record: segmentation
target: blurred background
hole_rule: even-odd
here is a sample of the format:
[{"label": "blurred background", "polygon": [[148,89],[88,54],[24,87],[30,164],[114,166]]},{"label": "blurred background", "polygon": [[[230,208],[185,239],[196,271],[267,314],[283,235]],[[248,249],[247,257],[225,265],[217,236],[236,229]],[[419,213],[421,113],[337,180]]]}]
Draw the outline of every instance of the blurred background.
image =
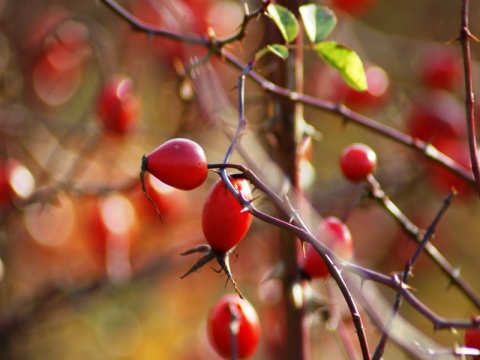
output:
[{"label": "blurred background", "polygon": [[[239,71],[216,58],[201,66],[193,79],[186,77],[185,66],[193,59],[203,59],[205,49],[132,31],[129,25],[100,1],[0,0],[0,359],[218,359],[205,335],[207,312],[221,295],[234,292],[225,277],[207,268],[179,280],[195,261],[195,255],[180,257],[180,253],[203,242],[200,220],[205,193],[217,178],[213,172],[201,188],[188,192],[173,189],[147,176],[147,191],[161,209],[162,221],[143,195],[138,178],[141,157],[172,137],[189,137],[202,145],[210,163],[221,162],[236,124],[237,95],[235,89]],[[317,2],[333,6],[339,23],[329,38],[353,48],[366,64],[369,93],[353,93],[313,52],[305,51],[305,93],[345,105],[379,122],[431,143],[468,169],[469,161],[466,139],[462,63],[458,37],[460,30],[460,1],[369,0],[357,1]],[[416,248],[388,212],[369,199],[350,210],[365,190],[363,184],[351,184],[342,177],[338,164],[339,152],[351,142],[365,142],[377,152],[379,166],[376,175],[384,190],[407,216],[422,229],[429,226],[453,185],[459,193],[438,227],[433,243],[479,292],[479,201],[471,187],[430,163],[415,151],[327,113],[305,108],[305,121],[313,130],[302,155],[301,178],[313,210],[312,224],[327,216],[345,217],[354,239],[356,262],[385,274],[401,270]],[[236,249],[238,256],[231,267],[239,286],[258,311],[264,335],[253,359],[269,359],[281,337],[281,316],[278,311],[279,283],[262,280],[278,262],[278,230],[255,220],[249,233]],[[138,18],[150,24],[184,32],[205,33],[209,27],[220,38],[234,32],[243,19],[244,3],[232,0],[131,0],[118,2]],[[448,279],[427,256],[422,256],[411,281],[418,297],[437,313],[448,318],[467,318],[479,311]],[[249,162],[236,154],[235,160],[267,171],[273,182],[282,180],[266,153],[268,146],[268,96],[256,85],[247,81],[245,108],[249,122],[242,146],[250,156]],[[321,311],[309,315],[312,359],[342,358],[344,354],[335,332]],[[399,312],[416,327],[443,346],[452,347],[463,342],[463,331],[434,331],[432,324],[406,303]],[[261,18],[250,23],[244,43],[230,45],[226,48],[246,62],[261,48],[268,20]],[[480,3],[471,2],[471,33],[480,35]],[[478,89],[479,44],[472,42],[473,84]],[[407,359],[411,356],[389,343],[385,359]],[[365,315],[368,337],[374,345],[380,335]],[[266,77],[276,70],[264,61],[256,70]],[[326,292],[324,281],[311,284],[320,295]],[[379,288],[388,301],[394,300],[394,292]],[[260,1],[246,1],[252,10]],[[348,328],[350,314],[344,313]]]}]

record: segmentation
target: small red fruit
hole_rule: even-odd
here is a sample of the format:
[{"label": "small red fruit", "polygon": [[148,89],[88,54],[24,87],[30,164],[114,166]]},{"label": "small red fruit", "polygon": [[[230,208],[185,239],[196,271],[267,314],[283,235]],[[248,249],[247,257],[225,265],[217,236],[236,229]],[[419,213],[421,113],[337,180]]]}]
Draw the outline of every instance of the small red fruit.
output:
[{"label": "small red fruit", "polygon": [[237,358],[242,359],[253,355],[258,345],[260,339],[261,331],[258,315],[253,307],[248,301],[241,299],[235,295],[226,295],[219,300],[209,313],[207,323],[207,332],[209,341],[212,346],[220,356],[227,359],[234,358],[232,352],[235,347],[232,344],[232,338],[236,339]]},{"label": "small red fruit", "polygon": [[[480,350],[480,329],[467,329],[465,332],[464,338],[465,346],[471,348],[477,349]],[[474,360],[478,360],[480,359],[480,355],[478,356],[474,356],[473,358]]]},{"label": "small red fruit", "polygon": [[411,112],[407,118],[407,131],[412,137],[417,138],[423,141],[431,142],[441,138],[464,138],[466,133],[465,124],[465,111],[463,105],[455,98],[447,93],[439,91],[430,91],[417,99]]},{"label": "small red fruit", "polygon": [[352,15],[359,15],[365,12],[371,8],[374,4],[376,0],[332,0],[332,6],[338,9],[340,9]]},{"label": "small red fruit", "polygon": [[[213,250],[219,253],[226,253],[238,244],[246,234],[250,226],[252,219],[252,215],[247,211],[244,208],[227,188],[222,179],[219,179],[214,185],[207,196],[204,206],[202,217],[202,226],[205,238]],[[230,178],[231,183],[237,192],[246,200],[252,200],[251,190],[248,183],[245,179],[238,179]]]},{"label": "small red fruit", "polygon": [[89,42],[89,36],[87,27],[79,21],[74,20],[75,15],[62,8],[53,8],[41,13],[26,34],[24,46],[32,56],[28,66],[27,82],[36,100],[40,100],[42,105],[53,106],[58,106],[62,105],[71,99],[80,85],[85,64],[92,51]]},{"label": "small red fruit", "polygon": [[440,48],[433,51],[428,51],[422,65],[422,70],[420,75],[422,84],[428,87],[433,88],[441,89],[449,91],[456,91],[462,79],[461,62],[461,56],[457,55],[451,48]]},{"label": "small red fruit", "polygon": [[[328,217],[322,222],[318,231],[317,230],[318,239],[326,245],[334,253],[341,258],[347,261],[351,260],[353,252],[353,243],[351,234],[347,226],[339,219],[335,217]],[[306,244],[307,248],[306,249],[305,258],[302,259],[300,267],[303,273],[311,279],[316,278],[326,278],[329,274],[327,266],[313,246]]]},{"label": "small red fruit", "polygon": [[81,67],[77,66],[65,69],[57,68],[55,64],[50,61],[47,54],[43,54],[37,58],[35,63],[33,64],[31,76],[32,88],[37,98],[44,104],[48,106],[59,106],[65,103],[71,99],[77,90],[81,82],[81,76],[82,74]]},{"label": "small red fruit", "polygon": [[343,175],[352,182],[359,182],[365,179],[367,175],[371,174],[375,170],[377,162],[376,153],[371,148],[364,144],[355,143],[346,147],[343,151],[340,158],[340,165]]},{"label": "small red fruit", "polygon": [[158,179],[166,184],[181,190],[192,190],[202,185],[206,178],[208,173],[208,169],[205,154],[201,146],[192,140],[181,138],[176,138],[167,141],[149,154],[144,156],[142,160],[142,182],[143,180],[143,172],[147,171]]},{"label": "small red fruit", "polygon": [[123,135],[132,130],[138,121],[139,116],[140,102],[134,90],[134,86],[132,80],[126,76],[118,75],[108,80],[102,87],[99,93],[96,107],[97,115],[103,126],[106,132],[114,134]]},{"label": "small red fruit", "polygon": [[[427,172],[426,170],[427,179],[433,188],[443,193],[449,192],[453,187],[458,193],[460,198],[468,198],[473,193],[474,188],[467,180],[463,179],[447,169],[440,165],[427,162]],[[471,170],[471,163],[470,154],[467,142],[458,139],[446,138],[440,138],[432,143],[439,151],[445,154],[467,170]]]}]

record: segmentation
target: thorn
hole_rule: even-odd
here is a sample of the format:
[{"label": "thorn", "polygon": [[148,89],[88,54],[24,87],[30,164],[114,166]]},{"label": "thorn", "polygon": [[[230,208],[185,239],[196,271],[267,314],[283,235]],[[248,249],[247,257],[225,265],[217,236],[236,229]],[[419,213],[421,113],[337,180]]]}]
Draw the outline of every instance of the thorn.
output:
[{"label": "thorn", "polygon": [[362,277],[363,278],[360,278],[361,283],[360,284],[360,290],[362,293],[364,285],[367,279]]},{"label": "thorn", "polygon": [[209,245],[205,244],[201,244],[201,245],[196,246],[180,254],[182,256],[187,255],[198,252],[211,252],[211,248]]},{"label": "thorn", "polygon": [[469,34],[469,38],[478,43],[480,43],[480,40],[474,35],[470,33]]},{"label": "thorn", "polygon": [[455,283],[454,279],[458,278],[460,275],[461,268],[455,268],[452,273],[452,277],[448,283],[447,288],[448,291]]},{"label": "thorn", "polygon": [[453,38],[445,42],[446,45],[450,45],[455,42],[458,41],[462,40],[459,38],[461,37],[457,37]]},{"label": "thorn", "polygon": [[244,11],[246,16],[248,16],[250,14],[249,7],[247,2],[244,2]]},{"label": "thorn", "polygon": [[403,288],[407,290],[410,290],[415,292],[418,290],[412,286],[411,286],[407,284],[403,283],[402,285],[402,289]]}]

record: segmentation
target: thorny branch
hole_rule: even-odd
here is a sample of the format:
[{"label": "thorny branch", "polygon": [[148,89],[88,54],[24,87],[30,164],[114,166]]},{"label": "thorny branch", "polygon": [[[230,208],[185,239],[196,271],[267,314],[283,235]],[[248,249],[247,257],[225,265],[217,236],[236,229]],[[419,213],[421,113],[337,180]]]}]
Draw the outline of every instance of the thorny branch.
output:
[{"label": "thorny branch", "polygon": [[[471,319],[465,320],[446,320],[431,310],[416,297],[410,287],[402,281],[398,274],[389,275],[385,275],[354,263],[344,261],[338,257],[335,253],[331,253],[329,249],[309,232],[302,229],[294,222],[288,223],[262,212],[255,208],[253,204],[249,203],[248,205],[252,214],[261,220],[293,232],[300,239],[311,244],[321,254],[328,254],[329,260],[335,264],[336,268],[356,274],[364,281],[369,280],[385,286],[401,294],[404,299],[408,302],[430,321],[433,323],[435,329],[466,328],[476,325],[475,321]],[[222,168],[227,168],[234,169],[240,172],[242,176],[253,184],[256,189],[264,193],[269,199],[273,203],[280,208],[286,205],[284,201],[255,175],[252,171],[240,164],[209,164],[209,168],[213,169]],[[480,308],[480,303],[474,302],[476,306]],[[459,275],[453,277],[458,280]],[[288,208],[284,211],[289,211]]]},{"label": "thorny branch", "polygon": [[474,98],[471,67],[470,44],[470,39],[474,39],[478,41],[469,31],[469,22],[468,18],[469,8],[469,0],[462,0],[461,19],[461,27],[459,39],[462,48],[464,69],[465,89],[465,98],[466,125],[471,161],[471,166],[475,182],[477,192],[480,197],[480,175],[477,145],[475,133]]},{"label": "thorny branch", "polygon": [[[474,180],[471,172],[447,156],[440,152],[431,144],[412,137],[351,110],[345,106],[310,96],[281,87],[269,81],[257,72],[252,70],[247,73],[249,78],[262,87],[267,93],[286,98],[292,101],[301,103],[312,108],[317,109],[339,115],[341,120],[349,121],[394,141],[409,147],[422,154],[428,159],[443,166],[458,176],[473,184]],[[232,42],[234,37],[229,37],[228,41],[204,36],[161,29],[143,22],[135,17],[113,0],[100,0],[131,25],[134,30],[144,32],[149,35],[162,36],[189,44],[201,45],[209,49],[214,54],[241,71],[248,66],[224,48],[225,41]],[[236,36],[238,41],[245,35],[243,31],[239,31]],[[248,17],[249,21],[254,17]]]},{"label": "thorny branch", "polygon": [[[393,202],[384,192],[374,177],[370,176],[368,180],[370,188],[369,192],[371,197],[378,201],[381,205],[385,207],[388,211],[400,225],[405,233],[411,238],[420,244],[424,239],[424,233],[414,224],[407,217]],[[460,290],[480,309],[480,297],[466,281],[459,275],[459,270],[452,266],[431,242],[426,242],[422,245],[424,250],[428,255]]]},{"label": "thorny branch", "polygon": [[[243,86],[247,75],[270,94],[287,98],[295,102],[299,102],[311,107],[336,114],[345,119],[414,149],[422,153],[433,161],[441,164],[468,181],[476,183],[477,190],[480,194],[480,179],[475,138],[474,115],[474,101],[472,89],[469,41],[472,37],[468,28],[468,0],[462,0],[462,26],[459,39],[464,53],[467,127],[469,136],[473,175],[458,164],[439,152],[429,144],[418,140],[354,112],[343,106],[318,99],[280,87],[268,81],[253,70],[251,64],[246,65],[229,52],[224,49],[224,45],[242,39],[245,35],[248,22],[263,12],[268,1],[262,3],[262,7],[246,15],[238,33],[224,39],[170,31],[151,26],[135,18],[113,0],[101,0],[137,30],[152,35],[166,37],[186,43],[201,45],[209,48],[212,53],[223,58],[232,65],[242,70],[240,82]],[[438,220],[448,205],[449,197],[436,218],[424,234],[406,218],[371,180],[372,196],[379,200],[402,225],[405,231],[419,242],[418,250],[407,265],[401,276],[397,274],[388,276],[340,259],[313,236],[303,223],[294,217],[290,224],[260,211],[252,204],[244,199],[238,199],[254,216],[266,222],[293,232],[300,239],[311,244],[321,256],[342,292],[352,314],[364,357],[370,357],[363,324],[354,300],[341,275],[341,270],[352,272],[365,280],[374,281],[392,289],[398,293],[399,299],[403,298],[434,324],[434,329],[466,328],[479,325],[475,320],[447,320],[433,312],[414,295],[408,284],[408,275],[419,251],[423,248],[430,255],[457,286],[480,308],[480,298],[459,275],[457,270],[451,266],[428,240]],[[288,215],[296,214],[288,203],[262,182],[253,172],[241,165],[227,164],[235,146],[233,141],[223,164],[209,164],[210,168],[222,169],[221,173],[226,175],[226,169],[230,168],[239,171],[271,200],[274,204]],[[52,288],[40,296],[47,304],[52,295],[61,296],[61,303],[68,303],[64,300],[79,295],[70,293],[64,289]],[[15,317],[0,322],[0,333],[5,333],[11,326],[17,326],[23,321],[29,321],[30,317],[26,315],[26,320]],[[100,280],[82,289],[82,294],[103,287],[105,279]],[[153,273],[159,269],[145,269],[145,273]],[[155,261],[164,268],[167,262]],[[239,127],[236,139],[240,136],[242,131]],[[241,111],[241,122],[246,121]],[[38,301],[39,307],[43,306],[43,301]],[[35,309],[29,315],[33,317]]]},{"label": "thorny branch", "polygon": [[[453,190],[444,201],[440,209],[435,218],[429,226],[419,243],[414,254],[412,256],[406,263],[402,276],[402,282],[406,285],[408,285],[409,278],[412,273],[414,266],[425,246],[430,240],[434,234],[436,227],[442,216],[446,211],[456,193]],[[380,340],[372,357],[373,360],[380,360],[384,353],[385,347],[389,337],[389,331],[393,323],[393,319],[397,316],[399,310],[402,302],[402,296],[398,292],[395,301],[392,307],[392,311],[384,329]],[[369,179],[373,184],[373,175],[370,175]]]},{"label": "thorny branch", "polygon": [[[341,269],[355,273],[365,280],[372,280],[396,290],[398,295],[394,313],[399,308],[401,298],[405,299],[434,324],[435,329],[474,326],[473,320],[461,320],[447,321],[438,316],[416,298],[407,284],[408,276],[420,250],[424,249],[479,308],[480,302],[478,296],[428,241],[436,222],[434,221],[426,234],[421,234],[416,226],[409,222],[404,222],[404,217],[398,209],[392,208],[393,203],[386,201],[386,197],[370,177],[369,181],[372,186],[372,195],[381,201],[401,223],[410,235],[419,241],[418,251],[407,265],[401,277],[397,274],[389,277],[351,263],[347,263],[338,258],[313,236],[303,223],[295,220],[287,222],[260,211],[250,202],[238,196],[231,185],[226,170],[232,168],[238,170],[259,189],[280,209],[288,216],[295,213],[288,204],[260,181],[255,175],[243,166],[227,164],[246,123],[244,116],[244,84],[246,75],[273,96],[285,97],[294,102],[298,102],[308,106],[339,115],[343,120],[347,120],[422,153],[434,162],[441,164],[457,175],[470,182],[475,181],[480,193],[480,177],[478,171],[478,162],[476,158],[475,130],[473,124],[473,94],[471,90],[470,55],[469,51],[468,10],[468,0],[462,1],[462,29],[460,39],[464,53],[467,98],[466,103],[467,120],[472,162],[473,174],[448,157],[436,150],[431,144],[421,141],[352,111],[344,106],[325,101],[280,87],[270,82],[254,71],[251,64],[245,64],[223,48],[225,44],[242,39],[245,35],[247,23],[254,17],[247,14],[238,33],[223,40],[204,36],[179,33],[160,29],[148,25],[135,18],[112,0],[101,0],[137,30],[151,35],[162,36],[187,43],[202,45],[209,49],[211,54],[222,57],[229,63],[242,71],[239,82],[240,116],[238,129],[222,164],[211,164],[209,168],[217,168],[227,186],[241,204],[258,219],[293,232],[300,240],[310,243],[322,257],[345,299],[352,315],[364,358],[369,359],[370,355],[361,318],[353,298],[341,275]],[[256,14],[261,13],[268,2],[264,2]],[[383,352],[384,345],[382,341],[378,348],[378,353]],[[438,217],[443,213],[442,209]]]}]

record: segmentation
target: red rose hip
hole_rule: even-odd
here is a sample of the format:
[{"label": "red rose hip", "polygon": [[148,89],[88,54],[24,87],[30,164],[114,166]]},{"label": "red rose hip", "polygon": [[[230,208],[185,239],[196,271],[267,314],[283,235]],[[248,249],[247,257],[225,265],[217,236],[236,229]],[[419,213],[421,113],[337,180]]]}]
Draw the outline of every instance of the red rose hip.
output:
[{"label": "red rose hip", "polygon": [[[219,300],[209,313],[207,321],[207,332],[210,343],[217,353],[222,357],[227,359],[234,358],[232,353],[234,348],[236,348],[238,358],[242,359],[253,355],[259,343],[261,332],[258,316],[254,308],[248,301],[241,299],[235,295],[226,295]],[[236,340],[236,347],[232,346],[232,339]]]},{"label": "red rose hip", "polygon": [[119,75],[113,77],[104,84],[100,90],[97,100],[96,109],[97,115],[103,126],[106,132],[113,134],[124,135],[133,129],[138,121],[139,116],[140,102],[134,90],[134,85],[131,79],[125,76]]},{"label": "red rose hip", "polygon": [[180,138],[175,138],[164,143],[149,154],[144,156],[142,160],[142,174],[145,170],[158,179],[166,184],[181,190],[191,190],[196,188],[203,184],[208,174],[208,170],[205,153],[201,147],[195,142],[188,139]]},{"label": "red rose hip", "polygon": [[[243,207],[234,196],[227,188],[222,179],[219,179],[214,185],[207,196],[204,206],[202,216],[202,228],[206,239],[213,250],[219,253],[226,253],[238,244],[246,234],[250,226],[252,219],[252,215],[247,211]],[[246,200],[251,200],[252,196],[248,182],[244,179],[237,179],[229,178],[236,191]]]},{"label": "red rose hip", "polygon": [[[321,224],[319,230],[319,239],[338,256],[347,261],[351,260],[353,252],[353,243],[350,231],[346,225],[339,219],[335,217],[327,217]],[[329,274],[328,268],[323,260],[312,245],[307,244],[305,256],[300,262],[300,268],[303,274],[311,279],[316,278],[326,278]]]},{"label": "red rose hip", "polygon": [[349,180],[353,182],[359,182],[363,180],[375,170],[377,161],[376,153],[371,148],[364,144],[355,143],[346,147],[343,151],[340,158],[340,165],[343,175]]}]

